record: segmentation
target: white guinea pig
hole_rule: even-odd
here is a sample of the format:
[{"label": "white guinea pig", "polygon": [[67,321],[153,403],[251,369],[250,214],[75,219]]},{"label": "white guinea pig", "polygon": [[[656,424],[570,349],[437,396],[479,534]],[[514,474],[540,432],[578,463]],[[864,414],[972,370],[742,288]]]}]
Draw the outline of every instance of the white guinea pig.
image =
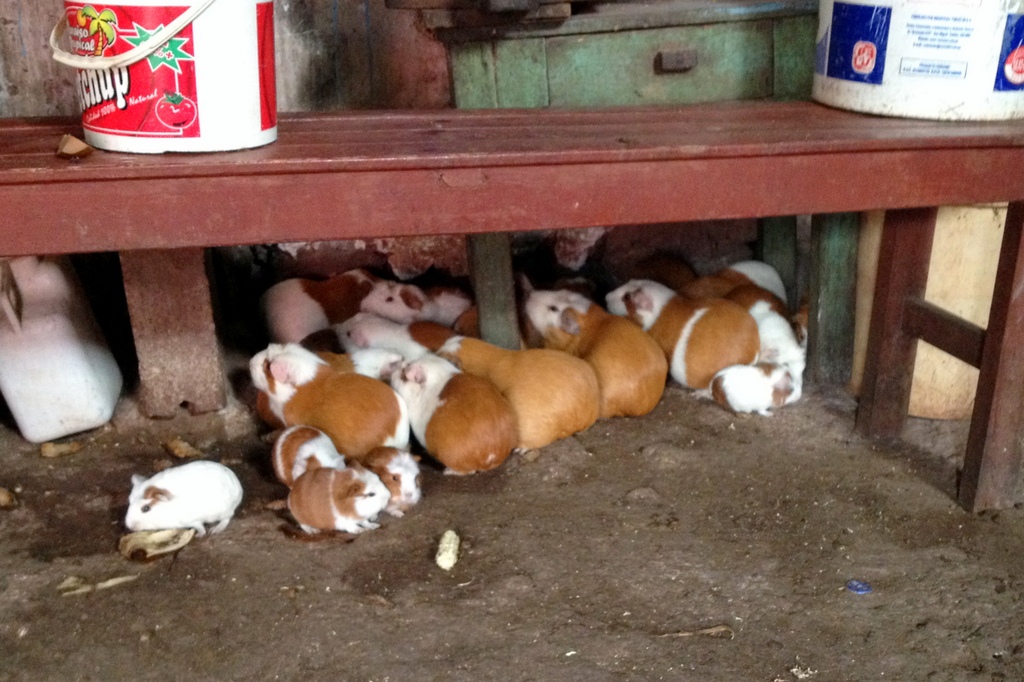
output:
[{"label": "white guinea pig", "polygon": [[125,526],[132,531],[193,528],[200,537],[206,534],[205,524],[216,524],[209,532],[218,533],[225,529],[242,499],[242,487],[236,475],[227,467],[211,461],[200,460],[164,470],[147,479],[139,475],[133,475]]},{"label": "white guinea pig", "polygon": [[708,389],[695,392],[699,396],[710,397],[724,407],[737,413],[754,412],[764,416],[772,416],[771,409],[784,406],[794,390],[793,376],[787,367],[772,363],[758,363],[754,365],[734,365],[723,369],[714,376]]}]

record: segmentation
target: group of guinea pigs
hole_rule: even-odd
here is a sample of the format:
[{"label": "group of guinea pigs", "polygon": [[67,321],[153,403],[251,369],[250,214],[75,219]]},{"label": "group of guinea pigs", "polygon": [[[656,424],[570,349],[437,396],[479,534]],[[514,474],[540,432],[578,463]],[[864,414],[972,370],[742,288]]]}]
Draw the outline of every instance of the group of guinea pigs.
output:
[{"label": "group of guinea pigs", "polygon": [[[291,515],[307,534],[330,530],[356,534],[376,527],[380,512],[400,516],[420,499],[419,458],[410,453],[410,436],[450,474],[467,474],[498,468],[513,451],[539,448],[588,428],[599,419],[647,414],[659,403],[668,377],[734,411],[767,414],[801,397],[806,345],[806,314],[791,317],[779,273],[760,261],[743,261],[701,278],[683,265],[645,270],[648,279],[633,279],[609,292],[604,307],[570,288],[534,289],[524,277],[520,282],[520,316],[525,348],[511,351],[479,340],[475,302],[462,289],[449,286],[425,288],[380,278],[360,268],[320,281],[299,278],[280,281],[265,292],[262,305],[272,343],[250,360],[250,374],[257,390],[256,413],[279,432],[271,452],[275,474],[290,490],[287,502]],[[229,508],[204,521],[224,528],[238,502]],[[132,495],[152,504],[144,481],[138,481]],[[229,498],[236,496],[234,483],[224,482]]]}]

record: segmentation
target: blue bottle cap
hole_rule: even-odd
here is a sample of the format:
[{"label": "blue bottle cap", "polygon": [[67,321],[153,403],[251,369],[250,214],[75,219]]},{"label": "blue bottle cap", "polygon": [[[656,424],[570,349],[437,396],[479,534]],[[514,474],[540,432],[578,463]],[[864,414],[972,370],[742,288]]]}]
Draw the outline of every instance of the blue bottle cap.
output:
[{"label": "blue bottle cap", "polygon": [[868,582],[854,579],[846,584],[847,589],[857,594],[867,594],[871,592],[873,588],[871,586]]}]

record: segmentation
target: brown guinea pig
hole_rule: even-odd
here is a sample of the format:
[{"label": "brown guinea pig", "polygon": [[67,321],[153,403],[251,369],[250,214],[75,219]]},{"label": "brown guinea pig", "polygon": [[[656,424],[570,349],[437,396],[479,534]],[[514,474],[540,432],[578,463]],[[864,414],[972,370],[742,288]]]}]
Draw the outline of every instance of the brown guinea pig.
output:
[{"label": "brown guinea pig", "polygon": [[518,440],[515,415],[509,403],[493,384],[479,377],[463,373],[448,361],[434,355],[425,355],[417,360],[407,363],[392,375],[392,386],[409,406],[410,424],[413,433],[429,454],[446,466],[446,473],[466,474],[493,469],[503,463],[516,446]]},{"label": "brown guinea pig", "polygon": [[600,412],[600,389],[594,369],[586,362],[561,351],[544,349],[508,350],[477,339],[454,336],[437,352],[466,373],[490,380],[512,405],[519,431],[519,447],[525,449],[539,448],[588,428],[597,420]]},{"label": "brown guinea pig", "polygon": [[657,405],[663,393],[668,373],[668,363],[660,346],[632,320],[613,315],[580,294],[566,290],[552,291],[534,290],[527,296],[523,307],[526,315],[543,336],[545,347],[566,352],[587,361],[595,370],[601,391],[601,417],[638,416],[649,413]]},{"label": "brown guinea pig", "polygon": [[668,360],[672,377],[682,385],[696,389],[706,389],[716,373],[728,366],[750,364],[757,360],[760,349],[760,341],[757,324],[751,315],[736,303],[723,299],[691,299],[679,295],[664,285],[648,280],[632,280],[607,295],[608,310],[615,314],[629,317],[640,324],[659,344]]},{"label": "brown guinea pig", "polygon": [[277,438],[271,452],[271,460],[275,473],[280,481],[290,488],[296,479],[308,470],[324,467],[343,469],[347,467],[344,457],[339,453],[331,440],[324,432],[309,426],[297,425],[285,429]]},{"label": "brown guinea pig", "polygon": [[777,271],[771,266],[760,261],[749,260],[735,263],[712,274],[695,279],[676,291],[678,293],[693,298],[723,298],[738,286],[753,284],[772,293],[781,301],[787,301],[785,287]]},{"label": "brown guinea pig", "polygon": [[317,355],[296,344],[270,344],[267,349],[255,355],[250,362],[250,371],[254,385],[267,397],[266,404],[272,414],[287,426],[303,424],[320,429],[328,435],[339,452],[357,460],[377,446],[407,447],[409,435],[409,425],[406,405],[389,386],[381,381],[355,373],[339,372]]}]

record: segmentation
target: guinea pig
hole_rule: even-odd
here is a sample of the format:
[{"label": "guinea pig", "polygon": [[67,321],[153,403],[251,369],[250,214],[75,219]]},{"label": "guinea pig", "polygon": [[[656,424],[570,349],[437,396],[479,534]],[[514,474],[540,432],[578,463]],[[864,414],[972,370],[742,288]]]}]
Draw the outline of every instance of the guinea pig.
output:
[{"label": "guinea pig", "polygon": [[354,371],[359,374],[379,380],[389,384],[392,373],[401,366],[405,359],[401,354],[396,351],[382,348],[369,348],[365,349],[359,349],[347,355],[353,364]]},{"label": "guinea pig", "polygon": [[633,321],[609,313],[582,295],[568,290],[551,291],[532,290],[523,305],[525,315],[542,336],[546,348],[563,351],[583,359],[593,367],[600,387],[601,401],[600,417],[637,416],[649,413],[658,403],[663,393],[668,373],[668,363],[660,345]]},{"label": "guinea pig", "polygon": [[691,299],[677,294],[666,286],[649,280],[633,280],[607,294],[608,310],[614,314],[628,317],[641,325],[661,347],[668,361],[672,377],[683,386],[696,389],[707,388],[715,374],[726,367],[738,364],[751,364],[757,361],[760,345],[757,324],[751,315],[736,303],[723,299]]},{"label": "guinea pig", "polygon": [[747,310],[757,323],[760,341],[759,361],[780,365],[788,369],[792,379],[792,390],[786,400],[786,405],[801,398],[803,375],[806,365],[806,349],[797,339],[792,325],[788,319],[776,312],[769,302],[757,301]]},{"label": "guinea pig", "polygon": [[382,348],[396,351],[408,360],[414,360],[429,352],[435,351],[449,338],[455,335],[454,331],[437,323],[420,321],[401,323],[370,313],[363,312],[334,327],[342,346],[350,353],[366,348]]},{"label": "guinea pig", "polygon": [[421,480],[419,458],[404,450],[381,447],[371,451],[362,462],[365,467],[376,474],[389,490],[391,497],[385,511],[393,516],[400,517],[421,499]]},{"label": "guinea pig", "polygon": [[361,302],[371,291],[378,278],[363,269],[354,269],[323,281],[300,278],[284,280],[268,288],[261,298],[261,306],[272,342],[283,343],[298,343],[311,334],[347,319],[359,311]]},{"label": "guinea pig", "polygon": [[321,430],[329,436],[338,451],[358,460],[375,447],[386,446],[406,448],[409,438],[408,412],[404,402],[389,385],[375,379],[352,372],[340,372],[332,368],[325,360],[297,344],[270,344],[267,349],[255,355],[250,362],[250,371],[255,387],[267,396],[267,408],[286,426],[304,424]]},{"label": "guinea pig", "polygon": [[462,372],[449,362],[435,355],[425,355],[417,360],[407,363],[392,376],[392,385],[409,405],[411,431],[428,453],[442,463],[449,474],[466,474],[493,469],[502,464],[516,446],[518,439],[515,414],[508,400],[487,380]]},{"label": "guinea pig", "polygon": [[760,261],[751,260],[735,263],[710,275],[697,278],[680,289],[679,293],[692,298],[720,298],[725,296],[738,286],[753,284],[767,290],[783,301],[787,300],[785,287],[777,271],[771,266]]},{"label": "guinea pig", "polygon": [[438,354],[449,360],[466,373],[489,380],[511,404],[518,426],[518,447],[524,449],[539,448],[588,428],[596,421],[600,413],[601,398],[600,389],[595,371],[587,362],[563,352],[547,349],[508,350],[479,340],[465,337],[453,337],[439,349]]},{"label": "guinea pig", "polygon": [[275,473],[280,481],[290,488],[296,479],[308,470],[323,467],[342,469],[346,468],[345,459],[337,450],[330,438],[324,432],[309,426],[297,425],[288,428],[279,435],[272,449],[271,458]]},{"label": "guinea pig", "polygon": [[711,398],[724,407],[738,413],[755,412],[764,416],[772,416],[771,410],[782,406],[788,402],[788,398],[793,389],[793,382],[789,369],[784,366],[772,363],[760,363],[753,365],[736,365],[725,368],[716,374],[708,390],[697,392],[702,396]]},{"label": "guinea pig", "polygon": [[377,475],[357,463],[345,469],[321,468],[309,470],[296,479],[287,499],[289,511],[304,531],[310,533],[333,530],[354,534],[378,528],[377,517],[390,503],[390,492]]},{"label": "guinea pig", "polygon": [[209,532],[218,534],[227,527],[242,499],[242,487],[237,477],[229,468],[212,461],[198,460],[183,465],[166,469],[147,479],[139,475],[133,475],[125,526],[132,531],[142,531],[187,528],[193,528],[200,537],[206,534],[205,524],[215,524]]},{"label": "guinea pig", "polygon": [[450,327],[472,304],[472,299],[462,291],[453,287],[434,287],[426,291],[414,285],[379,279],[374,285],[372,290],[361,302],[360,309],[403,324],[415,321],[432,321]]}]

